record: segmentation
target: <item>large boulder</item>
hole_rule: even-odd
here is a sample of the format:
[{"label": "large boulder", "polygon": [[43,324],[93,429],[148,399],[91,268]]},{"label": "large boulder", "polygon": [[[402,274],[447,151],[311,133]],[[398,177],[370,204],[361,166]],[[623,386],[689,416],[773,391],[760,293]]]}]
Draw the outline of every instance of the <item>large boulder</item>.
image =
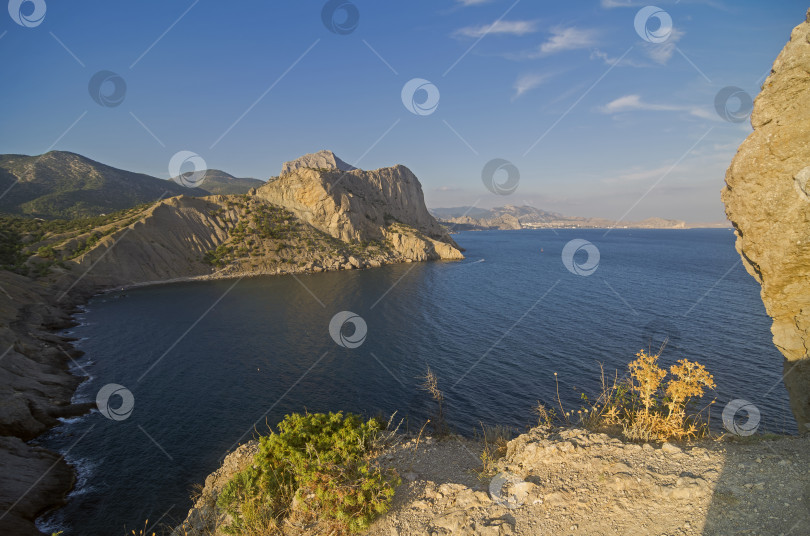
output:
[{"label": "large boulder", "polygon": [[761,295],[767,312],[773,319],[772,331],[775,344],[784,356],[784,379],[800,433],[810,433],[810,276],[810,11],[807,20],[793,30],[790,41],[776,59],[771,72],[755,102],[751,122],[754,130],[740,147],[726,174],[726,186],[722,193],[727,215],[736,229],[736,247],[748,272],[761,283]]}]

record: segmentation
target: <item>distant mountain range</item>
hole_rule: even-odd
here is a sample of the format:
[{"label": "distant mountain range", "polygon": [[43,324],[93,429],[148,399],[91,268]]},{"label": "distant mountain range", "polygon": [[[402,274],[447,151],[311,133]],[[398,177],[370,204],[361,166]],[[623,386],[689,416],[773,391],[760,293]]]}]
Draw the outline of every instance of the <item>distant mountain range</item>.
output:
[{"label": "distant mountain range", "polygon": [[240,194],[264,183],[260,180],[236,178],[219,170],[209,170],[200,188],[188,188],[175,182],[111,167],[74,153],[59,151],[52,151],[43,155],[35,156],[7,154],[0,157],[0,213],[46,218],[62,218],[66,219],[95,216],[178,195],[204,196],[214,194]]},{"label": "distant mountain range", "polygon": [[[168,180],[115,168],[71,152],[52,151],[40,156],[0,155],[0,213],[31,217],[68,219],[97,216],[180,195],[199,197],[211,195],[240,195],[265,185],[265,181],[253,178],[237,178],[223,171],[212,169],[206,171],[205,177],[196,189],[184,186],[177,177]],[[609,227],[652,228],[729,227],[727,222],[699,224],[688,224],[683,221],[652,218],[636,222],[619,222],[600,218],[572,217],[527,206],[506,206],[487,209],[466,206],[430,209],[433,216],[456,231],[467,230],[539,228],[604,228]],[[285,164],[281,174],[290,173],[301,168],[349,170],[355,169],[327,151],[322,151]]]},{"label": "distant mountain range", "polygon": [[484,209],[466,206],[445,208],[437,208],[429,210],[435,217],[455,231],[470,230],[503,230],[533,228],[638,228],[658,229],[713,228],[731,227],[728,222],[699,223],[688,224],[684,221],[658,218],[650,218],[640,221],[617,221],[601,218],[572,217],[527,206],[508,205],[491,209]]},{"label": "distant mountain range", "polygon": [[[265,184],[265,181],[253,178],[237,178],[223,171],[214,169],[210,169],[205,172],[205,177],[198,189],[204,190],[207,194],[224,195],[238,195],[247,193],[252,188],[257,188]],[[181,185],[179,178],[175,177],[170,180]]]}]

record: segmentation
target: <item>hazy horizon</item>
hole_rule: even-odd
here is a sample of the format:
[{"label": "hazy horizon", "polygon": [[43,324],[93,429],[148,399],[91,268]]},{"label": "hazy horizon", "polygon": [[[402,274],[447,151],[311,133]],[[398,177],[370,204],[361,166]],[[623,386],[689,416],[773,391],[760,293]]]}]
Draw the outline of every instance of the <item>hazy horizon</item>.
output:
[{"label": "hazy horizon", "polygon": [[[325,148],[365,170],[404,163],[420,178],[429,207],[528,205],[567,215],[632,220],[654,217],[710,222],[725,220],[720,194],[726,169],[738,146],[751,130],[746,110],[795,25],[804,20],[806,5],[791,1],[775,5],[707,0],[657,2],[659,9],[644,10],[646,2],[619,0],[545,4],[507,0],[446,0],[395,5],[361,1],[232,6],[191,1],[169,5],[155,2],[121,5],[112,10],[98,0],[78,6],[41,1],[22,3],[21,18],[0,17],[0,52],[7,75],[0,96],[11,105],[1,119],[0,153],[41,154],[51,149],[71,151],[115,167],[168,179],[170,159],[180,151],[196,152],[208,166],[241,177],[267,178],[278,173],[283,162]],[[511,162],[521,175],[512,194],[496,195],[483,185],[482,171],[493,158]]]}]

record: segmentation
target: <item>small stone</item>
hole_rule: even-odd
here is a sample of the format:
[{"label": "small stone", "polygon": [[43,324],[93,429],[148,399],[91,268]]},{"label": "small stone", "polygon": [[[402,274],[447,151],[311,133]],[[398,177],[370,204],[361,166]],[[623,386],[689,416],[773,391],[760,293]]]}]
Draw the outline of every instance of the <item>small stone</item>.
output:
[{"label": "small stone", "polygon": [[407,472],[402,475],[404,479],[411,482],[415,481],[418,477],[417,473],[411,472]]},{"label": "small stone", "polygon": [[682,452],[682,450],[678,447],[668,442],[664,442],[661,448],[661,450],[664,452],[668,454],[677,454]]}]

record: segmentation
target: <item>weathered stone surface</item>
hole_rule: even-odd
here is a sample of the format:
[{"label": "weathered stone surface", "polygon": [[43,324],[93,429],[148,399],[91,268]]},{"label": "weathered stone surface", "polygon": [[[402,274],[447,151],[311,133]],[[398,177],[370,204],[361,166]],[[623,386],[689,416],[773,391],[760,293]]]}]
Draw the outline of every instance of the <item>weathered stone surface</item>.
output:
[{"label": "weathered stone surface", "polygon": [[332,151],[326,150],[322,150],[315,153],[311,153],[300,157],[293,161],[285,162],[282,167],[282,175],[296,170],[305,168],[318,169],[325,169],[347,171],[356,169],[355,167],[348,164],[336,156]]},{"label": "weathered stone surface", "polygon": [[[395,250],[407,260],[454,259],[462,258],[460,249],[426,208],[421,183],[406,166],[398,165],[371,171],[358,170],[342,171],[338,169],[314,169],[310,167],[299,167],[282,174],[257,190],[256,196],[290,211],[303,221],[344,242],[358,241],[363,242],[386,239],[391,240]],[[402,226],[412,228],[414,232],[403,230]],[[395,235],[403,235],[398,241]]]},{"label": "weathered stone surface", "polygon": [[68,465],[59,455],[41,448],[32,446],[15,437],[0,437],[0,517],[0,534],[27,536],[40,536],[39,532],[34,525],[33,520],[46,509],[59,505],[62,501],[66,491],[70,489],[74,480],[72,471]]},{"label": "weathered stone surface", "polygon": [[790,41],[779,55],[755,102],[751,122],[754,130],[740,147],[726,174],[726,185],[722,194],[727,216],[734,224],[737,236],[736,247],[748,272],[762,284],[761,295],[767,312],[773,319],[772,331],[775,344],[784,356],[785,384],[789,393],[792,409],[801,433],[810,433],[810,288],[810,199],[807,192],[810,173],[810,12],[807,20],[793,30]]},{"label": "weathered stone surface", "polygon": [[79,355],[65,339],[48,332],[49,328],[68,327],[70,299],[57,304],[54,292],[30,278],[0,270],[0,534],[39,534],[34,525],[34,518],[44,510],[59,505],[73,484],[73,474],[67,464],[56,454],[24,442],[35,437],[57,422],[57,417],[80,414],[88,410],[86,406],[71,405],[71,396],[81,379],[68,372],[68,359]]}]

